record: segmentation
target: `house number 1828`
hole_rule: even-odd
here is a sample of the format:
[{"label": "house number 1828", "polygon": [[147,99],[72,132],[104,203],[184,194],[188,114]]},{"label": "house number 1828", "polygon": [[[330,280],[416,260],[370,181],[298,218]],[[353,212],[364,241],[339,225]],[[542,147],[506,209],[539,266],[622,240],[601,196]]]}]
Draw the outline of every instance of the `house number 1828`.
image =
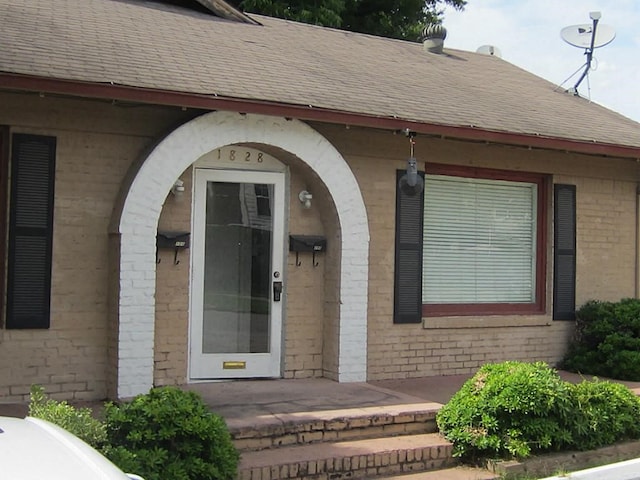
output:
[{"label": "house number 1828", "polygon": [[241,161],[250,162],[254,161],[261,164],[264,160],[263,152],[257,152],[247,151],[241,152],[234,149],[231,149],[224,151],[220,149],[217,151],[219,160],[225,159],[233,162],[237,161]]}]

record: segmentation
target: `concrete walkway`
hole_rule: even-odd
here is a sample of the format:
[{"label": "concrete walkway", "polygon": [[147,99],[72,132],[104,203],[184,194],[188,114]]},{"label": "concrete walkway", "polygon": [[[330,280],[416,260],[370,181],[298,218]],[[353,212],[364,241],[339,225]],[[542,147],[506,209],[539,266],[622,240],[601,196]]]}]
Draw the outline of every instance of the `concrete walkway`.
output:
[{"label": "concrete walkway", "polygon": [[[198,392],[213,411],[230,420],[240,418],[302,412],[311,412],[368,407],[378,407],[422,403],[430,403],[445,404],[471,375],[455,375],[407,379],[374,381],[366,383],[338,383],[327,379],[263,380],[248,380],[191,384],[183,388]],[[560,376],[567,381],[577,383],[584,379],[593,379],[568,372],[560,371]],[[640,382],[620,382],[631,388],[640,396]]]},{"label": "concrete walkway", "polygon": [[277,380],[256,380],[192,384],[185,387],[200,394],[211,410],[228,419],[306,412],[332,411],[357,408],[378,407],[423,403],[445,403],[467,378],[465,377],[437,377],[437,379],[421,379],[417,381],[387,385],[383,382],[359,383],[339,383],[323,378],[315,379]]},{"label": "concrete walkway", "polygon": [[[454,375],[407,379],[374,381],[366,383],[339,383],[323,378],[286,380],[282,379],[229,381],[188,384],[182,388],[199,392],[210,409],[228,419],[234,419],[266,415],[371,407],[379,407],[423,403],[445,404],[471,375]],[[4,403],[0,400],[0,415],[23,416],[28,412],[26,404]],[[583,379],[581,375],[560,371],[561,378],[576,383]],[[631,388],[640,396],[640,382],[620,382]],[[82,406],[99,406],[103,402],[83,402]]]}]

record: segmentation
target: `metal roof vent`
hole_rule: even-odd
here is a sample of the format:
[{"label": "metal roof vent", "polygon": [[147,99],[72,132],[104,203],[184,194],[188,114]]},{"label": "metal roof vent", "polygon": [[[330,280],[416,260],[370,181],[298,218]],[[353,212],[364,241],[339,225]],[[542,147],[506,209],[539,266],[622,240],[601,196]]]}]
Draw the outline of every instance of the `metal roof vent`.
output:
[{"label": "metal roof vent", "polygon": [[423,30],[422,35],[423,49],[431,53],[440,54],[443,52],[444,39],[446,38],[447,31],[441,24],[429,24]]}]

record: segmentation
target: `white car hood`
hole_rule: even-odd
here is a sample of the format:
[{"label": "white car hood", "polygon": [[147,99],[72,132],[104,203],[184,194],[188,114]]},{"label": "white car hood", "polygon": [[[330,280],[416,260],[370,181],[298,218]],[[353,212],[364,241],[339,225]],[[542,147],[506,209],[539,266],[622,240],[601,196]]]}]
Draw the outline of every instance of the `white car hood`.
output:
[{"label": "white car hood", "polygon": [[0,476],[6,480],[115,480],[128,480],[132,479],[89,445],[65,430],[47,421],[30,417],[24,419],[8,417],[0,417]]}]

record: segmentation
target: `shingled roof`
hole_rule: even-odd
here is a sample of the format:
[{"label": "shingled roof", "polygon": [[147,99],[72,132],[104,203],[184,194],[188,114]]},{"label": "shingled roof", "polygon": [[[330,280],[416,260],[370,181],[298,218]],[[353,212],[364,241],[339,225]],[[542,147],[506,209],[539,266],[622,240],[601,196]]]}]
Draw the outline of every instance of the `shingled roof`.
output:
[{"label": "shingled roof", "polygon": [[[382,125],[396,126],[404,123],[421,131],[438,133],[441,126],[470,139],[475,131],[568,141],[593,146],[619,146],[623,156],[640,158],[640,124],[614,112],[557,89],[553,84],[496,57],[449,49],[440,55],[425,52],[421,44],[371,36],[253,15],[256,24],[234,21],[156,1],[132,0],[0,0],[0,88],[36,89],[35,78],[69,81],[88,97],[100,95],[88,86],[111,86],[117,99],[116,86],[134,88],[141,101],[151,101],[145,92],[181,93],[184,105],[197,105],[193,98],[238,101],[238,111],[251,111],[248,105],[267,105],[301,113],[298,118],[317,119],[374,119]],[[319,116],[318,112],[333,112],[335,116]]]}]

